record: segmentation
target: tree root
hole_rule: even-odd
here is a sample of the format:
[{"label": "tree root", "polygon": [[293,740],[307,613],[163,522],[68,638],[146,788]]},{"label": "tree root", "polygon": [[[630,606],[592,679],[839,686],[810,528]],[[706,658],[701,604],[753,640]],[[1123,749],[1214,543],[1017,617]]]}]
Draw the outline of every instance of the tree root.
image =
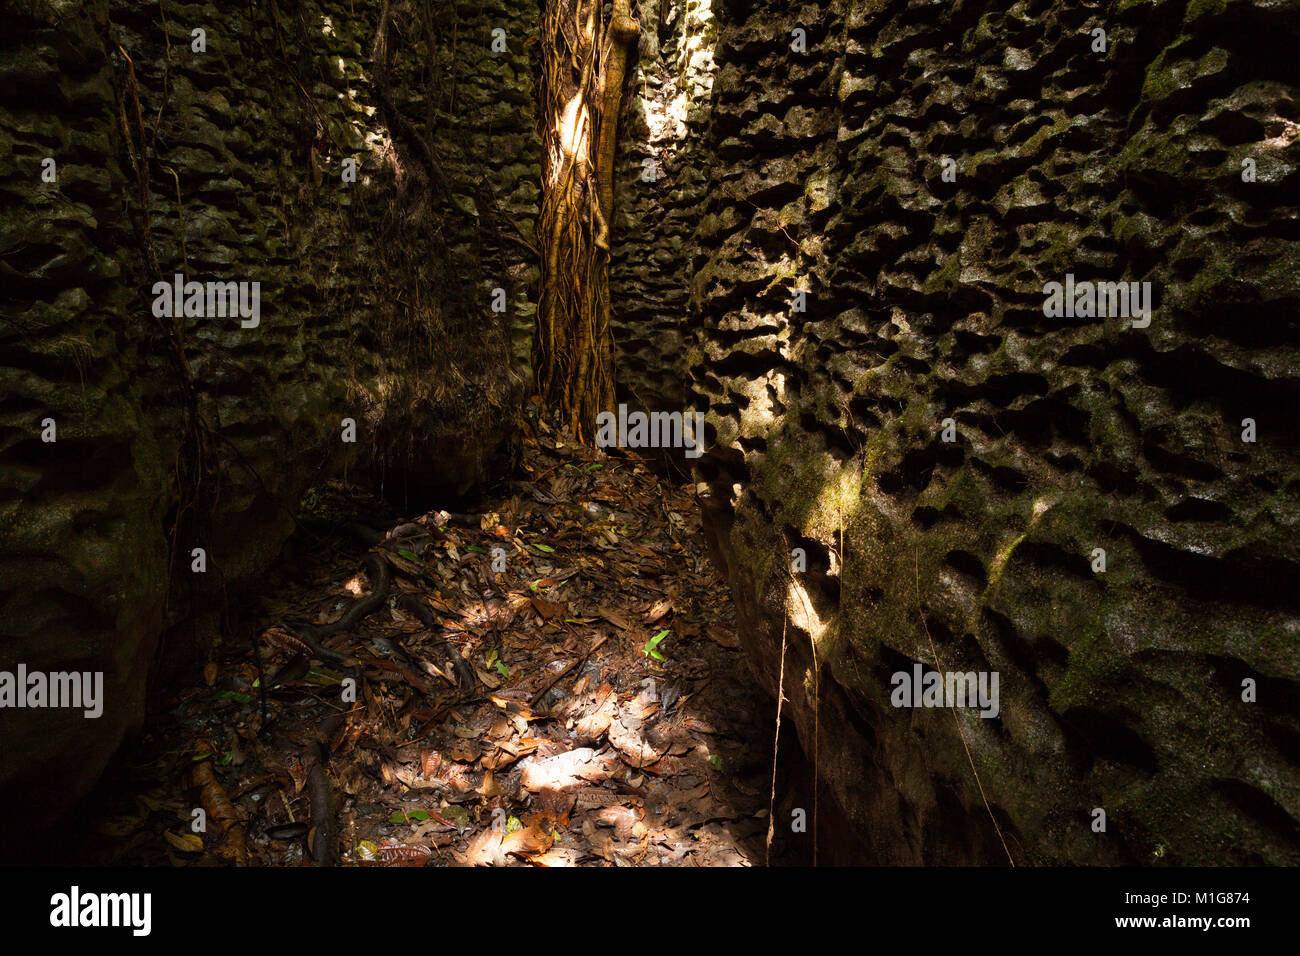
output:
[{"label": "tree root", "polygon": [[321,642],[324,637],[353,628],[365,617],[382,606],[387,596],[391,578],[388,566],[378,555],[372,553],[367,556],[362,566],[373,585],[370,593],[356,601],[339,620],[329,625],[322,626],[298,625],[294,629],[301,640],[311,649],[312,653],[321,659],[341,663],[348,661],[348,657],[324,647]]},{"label": "tree root", "polygon": [[[476,689],[477,681],[472,669],[462,656],[444,640],[440,640],[438,645],[435,649],[450,665],[455,674],[458,685],[462,691],[468,692]],[[398,600],[399,607],[417,617],[425,627],[438,634],[442,629],[427,606],[411,594],[405,594]]]}]

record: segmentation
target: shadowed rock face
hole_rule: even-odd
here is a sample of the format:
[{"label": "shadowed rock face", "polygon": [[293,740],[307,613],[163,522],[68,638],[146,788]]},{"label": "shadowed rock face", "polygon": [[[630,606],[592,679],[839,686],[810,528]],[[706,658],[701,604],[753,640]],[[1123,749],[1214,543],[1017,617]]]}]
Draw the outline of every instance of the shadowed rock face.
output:
[{"label": "shadowed rock face", "polygon": [[[758,678],[775,693],[783,635],[788,712],[843,807],[880,862],[1300,863],[1300,610],[1297,535],[1297,316],[1300,310],[1300,101],[1294,58],[1300,15],[1297,3],[837,2],[797,6],[761,2],[715,5],[713,90],[693,105],[676,164],[708,179],[700,200],[681,198],[697,217],[688,314],[656,320],[682,337],[688,404],[708,409],[712,449],[699,466],[718,555],[730,577]],[[920,662],[943,671],[999,672],[1000,714],[893,706],[891,676]],[[1137,329],[1125,317],[1045,316],[1045,285],[1073,280],[1151,283],[1151,324]],[[806,553],[807,571],[790,573],[793,548]],[[790,50],[795,28],[806,30],[806,54]],[[1096,807],[1106,811],[1106,832],[1093,832]],[[1259,700],[1242,702],[1248,678]]]},{"label": "shadowed rock face", "polygon": [[[462,17],[450,7],[428,26],[404,5],[391,5],[387,58],[392,104],[408,122],[396,123],[376,90],[373,54],[381,2],[308,2],[288,11],[206,3],[146,5],[125,2],[74,4],[23,0],[10,6],[0,47],[0,150],[6,170],[0,237],[3,313],[0,332],[0,669],[101,670],[106,680],[104,714],[94,721],[68,710],[0,711],[0,802],[35,824],[65,808],[93,782],[124,734],[142,716],[146,676],[159,632],[185,614],[214,618],[223,598],[276,557],[305,488],[333,474],[372,481],[399,503],[445,499],[506,468],[524,369],[517,335],[532,263],[509,229],[531,234],[538,162],[525,37],[538,18],[535,4],[495,3],[465,13],[507,29],[508,52],[490,54],[487,35],[452,52],[444,42]],[[238,318],[188,318],[184,351],[216,471],[206,482],[211,520],[193,523],[177,480],[186,398],[180,367],[155,316],[147,246],[163,278],[260,282],[260,323],[243,329]],[[137,173],[142,125],[150,153],[143,197]],[[508,290],[511,310],[493,314],[489,294],[496,286]],[[440,169],[431,172],[411,129],[432,146]],[[193,547],[207,552],[206,574],[190,573]],[[40,179],[45,156],[57,162],[55,183]],[[46,418],[57,424],[57,443],[40,440]],[[356,422],[356,443],[343,443],[344,418]],[[356,182],[343,183],[344,160],[356,159]],[[206,52],[192,49],[197,27],[205,31]],[[179,510],[185,531],[168,542]],[[170,551],[177,555],[168,603]]]},{"label": "shadowed rock face", "polygon": [[[1300,600],[1297,596],[1296,317],[1300,312],[1300,102],[1295,71],[1300,5],[1293,2],[876,2],[679,4],[642,0],[640,63],[623,117],[611,277],[621,396],[643,410],[708,409],[711,452],[697,464],[716,555],[732,582],[756,676],[774,694],[784,654],[786,715],[874,862],[1300,863]],[[538,21],[535,3],[446,4],[431,25],[402,3],[389,4],[389,107],[374,89],[378,1],[305,2],[291,15],[197,3],[157,10],[127,2],[16,0],[0,41],[0,154],[7,159],[0,216],[0,669],[104,670],[105,711],[0,711],[0,801],[28,822],[54,814],[86,790],[142,711],[146,674],[160,630],[266,566],[278,550],[304,488],[330,474],[367,475],[392,496],[415,501],[457,493],[504,466],[524,364],[536,264],[526,246],[537,211],[537,142],[526,38]],[[180,369],[152,315],[141,231],[163,275],[262,282],[260,326],[192,318],[184,352],[219,471],[200,542],[167,540],[187,491],[176,484],[185,398]],[[949,672],[999,672],[999,714],[893,706],[891,676],[920,664]],[[1151,283],[1152,320],[1044,313],[1045,285],[1074,281]],[[143,126],[152,156],[142,198],[133,161]],[[438,156],[432,171],[411,133],[387,113],[395,107]],[[204,545],[210,571],[192,577],[185,555]],[[173,548],[182,598],[166,602]],[[505,315],[487,310],[493,288],[507,290]],[[340,184],[346,157],[358,158],[357,183]],[[342,418],[356,420],[357,444],[340,442]],[[488,48],[493,27],[506,29],[506,53]],[[45,156],[57,160],[58,182],[40,181]],[[58,442],[41,442],[43,419],[56,421]],[[190,50],[195,27],[206,30],[207,53]]]}]

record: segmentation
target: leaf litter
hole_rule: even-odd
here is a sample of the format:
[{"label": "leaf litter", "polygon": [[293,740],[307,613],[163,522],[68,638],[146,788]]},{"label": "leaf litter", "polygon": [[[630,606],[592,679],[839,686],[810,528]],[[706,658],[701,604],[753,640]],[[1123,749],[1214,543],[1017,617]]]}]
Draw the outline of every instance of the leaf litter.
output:
[{"label": "leaf litter", "polygon": [[[312,642],[372,591],[359,544],[336,537],[315,537],[272,577],[248,628],[256,642],[230,635],[159,714],[105,804],[134,803],[123,812],[109,806],[93,832],[91,860],[131,865],[308,865],[318,858],[356,866],[751,865],[762,862],[770,754],[768,707],[740,658],[731,597],[708,562],[691,485],[670,486],[640,460],[576,446],[542,422],[525,442],[523,474],[471,516],[437,511],[394,523],[374,550],[391,572],[384,603],[353,625]],[[323,511],[356,501],[356,491],[332,484],[319,492]],[[354,700],[341,698],[340,681],[358,677]],[[195,832],[195,807],[206,812],[206,828]]]}]

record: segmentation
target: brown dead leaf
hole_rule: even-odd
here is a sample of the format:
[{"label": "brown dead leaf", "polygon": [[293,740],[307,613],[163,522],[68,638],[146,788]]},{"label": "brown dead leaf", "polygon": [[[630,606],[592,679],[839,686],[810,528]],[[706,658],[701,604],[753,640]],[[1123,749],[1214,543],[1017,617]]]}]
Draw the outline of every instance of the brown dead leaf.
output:
[{"label": "brown dead leaf", "polygon": [[410,840],[425,840],[444,834],[448,834],[457,829],[456,824],[445,818],[435,809],[429,809],[429,819],[419,823],[411,830]]},{"label": "brown dead leaf", "polygon": [[417,617],[397,606],[390,606],[389,611],[392,621],[396,624],[404,631],[411,633],[422,630],[424,626]]},{"label": "brown dead leaf", "polygon": [[688,716],[683,721],[683,725],[686,729],[697,732],[709,734],[714,734],[716,731],[712,724],[702,719]]},{"label": "brown dead leaf", "polygon": [[453,614],[457,611],[440,596],[442,595],[436,594],[427,594],[423,595],[425,602],[435,609],[447,614]]},{"label": "brown dead leaf", "polygon": [[294,796],[298,796],[302,791],[306,781],[306,769],[297,758],[290,758],[286,766],[290,777],[294,786],[293,792]]},{"label": "brown dead leaf", "polygon": [[481,757],[480,764],[485,770],[494,771],[503,769],[519,759],[519,754],[514,752],[514,748],[508,743],[498,744],[496,750]]},{"label": "brown dead leaf", "polygon": [[530,791],[537,792],[544,788],[563,790],[579,785],[583,781],[598,782],[608,778],[612,764],[612,758],[602,758],[591,748],[580,748],[543,759],[532,759],[522,772],[521,785]]},{"label": "brown dead leaf", "polygon": [[635,768],[647,767],[659,760],[663,750],[658,750],[644,737],[642,721],[625,712],[611,722],[607,732],[609,741],[620,753],[628,764]]},{"label": "brown dead leaf", "polygon": [[385,864],[391,866],[425,866],[432,854],[432,850],[428,846],[397,843],[389,843],[379,847],[379,859]]},{"label": "brown dead leaf", "polygon": [[648,773],[661,777],[671,777],[682,769],[683,764],[677,757],[665,755],[653,763],[644,765],[641,769]]},{"label": "brown dead leaf", "polygon": [[622,704],[623,712],[630,714],[639,720],[647,720],[659,711],[659,700],[647,700],[639,695]]},{"label": "brown dead leaf", "polygon": [[427,779],[435,779],[442,764],[443,759],[441,754],[434,750],[424,750],[421,755],[421,774]]},{"label": "brown dead leaf", "polygon": [[470,763],[476,760],[480,754],[481,748],[477,740],[456,739],[448,749],[447,753],[453,760]]},{"label": "brown dead leaf", "polygon": [[553,838],[550,833],[536,824],[532,824],[505,836],[500,845],[501,852],[523,856],[534,855],[545,852],[553,842]]},{"label": "brown dead leaf", "polygon": [[613,708],[603,708],[583,717],[576,723],[575,728],[577,734],[584,737],[597,738],[604,734],[608,729],[613,718]]},{"label": "brown dead leaf", "polygon": [[716,626],[705,629],[710,639],[720,646],[727,649],[736,649],[740,647],[740,642],[734,631],[723,627]]},{"label": "brown dead leaf", "polygon": [[501,846],[503,834],[499,827],[489,826],[473,838],[463,854],[454,854],[463,865],[474,866],[497,865],[505,860]]},{"label": "brown dead leaf", "polygon": [[[218,840],[217,853],[224,858],[234,860],[241,865],[247,865],[247,848],[242,819],[215,776],[211,761],[206,759],[195,764],[192,770],[192,781],[194,786],[200,789],[200,801],[204,808]],[[199,749],[210,749],[204,744]]]},{"label": "brown dead leaf", "polygon": [[553,848],[544,853],[528,857],[528,862],[536,866],[551,867],[573,867],[586,855],[584,851],[576,848]]},{"label": "brown dead leaf", "polygon": [[593,825],[591,833],[587,834],[584,824],[584,833],[590,852],[610,862],[613,858],[614,844],[610,835],[604,831],[596,831]]},{"label": "brown dead leaf", "polygon": [[631,625],[624,616],[614,609],[603,607],[598,610],[601,617],[623,630],[629,630]]},{"label": "brown dead leaf", "polygon": [[262,635],[262,640],[268,644],[278,649],[286,651],[292,654],[302,652],[312,654],[312,649],[305,642],[282,627],[275,626],[267,629]]},{"label": "brown dead leaf", "polygon": [[640,819],[640,815],[630,807],[623,805],[614,805],[602,809],[595,815],[598,825],[614,827],[616,838],[622,841],[627,841],[633,838],[633,832]]},{"label": "brown dead leaf", "polygon": [[164,836],[168,843],[180,851],[188,853],[198,853],[203,851],[204,847],[202,839],[196,834],[190,833],[184,833],[178,834],[170,830],[165,830]]},{"label": "brown dead leaf", "polygon": [[613,694],[613,689],[608,685],[602,685],[597,693],[599,702],[595,709],[589,712],[577,721],[575,728],[578,734],[585,737],[596,738],[605,733],[617,712],[617,702]]},{"label": "brown dead leaf", "polygon": [[[494,694],[489,696],[489,700],[497,707],[518,718],[522,718],[525,722],[525,728],[527,721],[539,720],[544,718],[532,712],[525,701]],[[519,727],[517,721],[515,727]]]},{"label": "brown dead leaf", "polygon": [[659,621],[673,609],[673,602],[671,598],[664,598],[654,603],[645,613],[644,618],[647,624],[653,624]]},{"label": "brown dead leaf", "polygon": [[558,822],[566,820],[575,805],[576,793],[572,791],[563,791],[544,787],[538,792],[531,804],[543,818]]},{"label": "brown dead leaf", "polygon": [[558,616],[563,616],[566,610],[567,604],[560,602],[553,602],[535,598],[530,598],[530,603],[539,615],[546,621]]}]

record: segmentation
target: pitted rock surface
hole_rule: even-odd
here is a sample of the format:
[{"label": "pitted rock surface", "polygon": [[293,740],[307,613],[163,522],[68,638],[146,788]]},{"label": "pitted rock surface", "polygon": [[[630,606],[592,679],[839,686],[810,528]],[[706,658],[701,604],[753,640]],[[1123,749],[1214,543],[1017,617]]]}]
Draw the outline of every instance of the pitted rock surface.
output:
[{"label": "pitted rock surface", "polygon": [[[161,629],[191,614],[209,615],[277,555],[304,490],[331,475],[365,476],[396,500],[445,501],[504,471],[512,452],[515,412],[527,378],[528,281],[537,268],[526,242],[536,211],[538,149],[531,102],[529,34],[535,31],[537,5],[499,2],[442,6],[320,1],[296,5],[64,3],[24,0],[8,9],[0,59],[0,149],[7,171],[0,237],[5,319],[0,325],[0,389],[5,392],[0,449],[3,501],[0,505],[0,665],[105,671],[105,715],[94,721],[63,711],[5,711],[0,773],[4,798],[39,821],[68,806],[95,778],[127,728],[140,721],[149,664]],[[205,540],[167,540],[184,493],[174,473],[183,429],[181,374],[155,317],[145,245],[151,245],[161,278],[260,282],[260,324],[251,329],[228,317],[187,319],[185,353],[217,468]],[[385,57],[392,107],[379,96],[375,47],[381,12],[388,15]],[[190,576],[191,547],[206,549],[208,572]],[[143,139],[149,155],[143,196],[137,176]],[[495,287],[509,293],[505,314],[490,309]],[[40,179],[45,157],[56,160],[57,181]],[[57,442],[40,440],[46,418],[57,423]],[[491,51],[493,28],[505,30],[506,50]],[[356,443],[343,443],[344,418],[356,422]],[[348,159],[356,160],[356,182],[342,180]]]},{"label": "pitted rock surface", "polygon": [[[775,694],[783,633],[787,636],[786,687],[802,742],[879,862],[1296,863],[1300,858],[1298,611],[1296,318],[1300,313],[1300,113],[1293,53],[1300,22],[1295,3],[913,3],[723,4],[706,126],[691,163],[710,177],[697,230],[689,312],[679,319],[689,404],[708,409],[712,446],[702,465],[714,538],[725,560],[759,679]],[[1001,715],[891,706],[891,675],[919,663],[946,671],[999,671]],[[1154,304],[1149,328],[1133,328],[1125,318],[1046,318],[1043,289],[1072,273],[1077,280],[1151,282]],[[809,571],[790,574],[792,548],[805,549]],[[795,28],[806,30],[807,53],[790,51]],[[1094,28],[1106,30],[1106,53],[1093,52]],[[1094,809],[1106,810],[1106,833],[1093,832]],[[1245,679],[1256,683],[1258,702],[1242,702]],[[1256,441],[1243,442],[1244,418],[1256,422]],[[1105,549],[1105,573],[1092,571],[1096,548]]]}]

